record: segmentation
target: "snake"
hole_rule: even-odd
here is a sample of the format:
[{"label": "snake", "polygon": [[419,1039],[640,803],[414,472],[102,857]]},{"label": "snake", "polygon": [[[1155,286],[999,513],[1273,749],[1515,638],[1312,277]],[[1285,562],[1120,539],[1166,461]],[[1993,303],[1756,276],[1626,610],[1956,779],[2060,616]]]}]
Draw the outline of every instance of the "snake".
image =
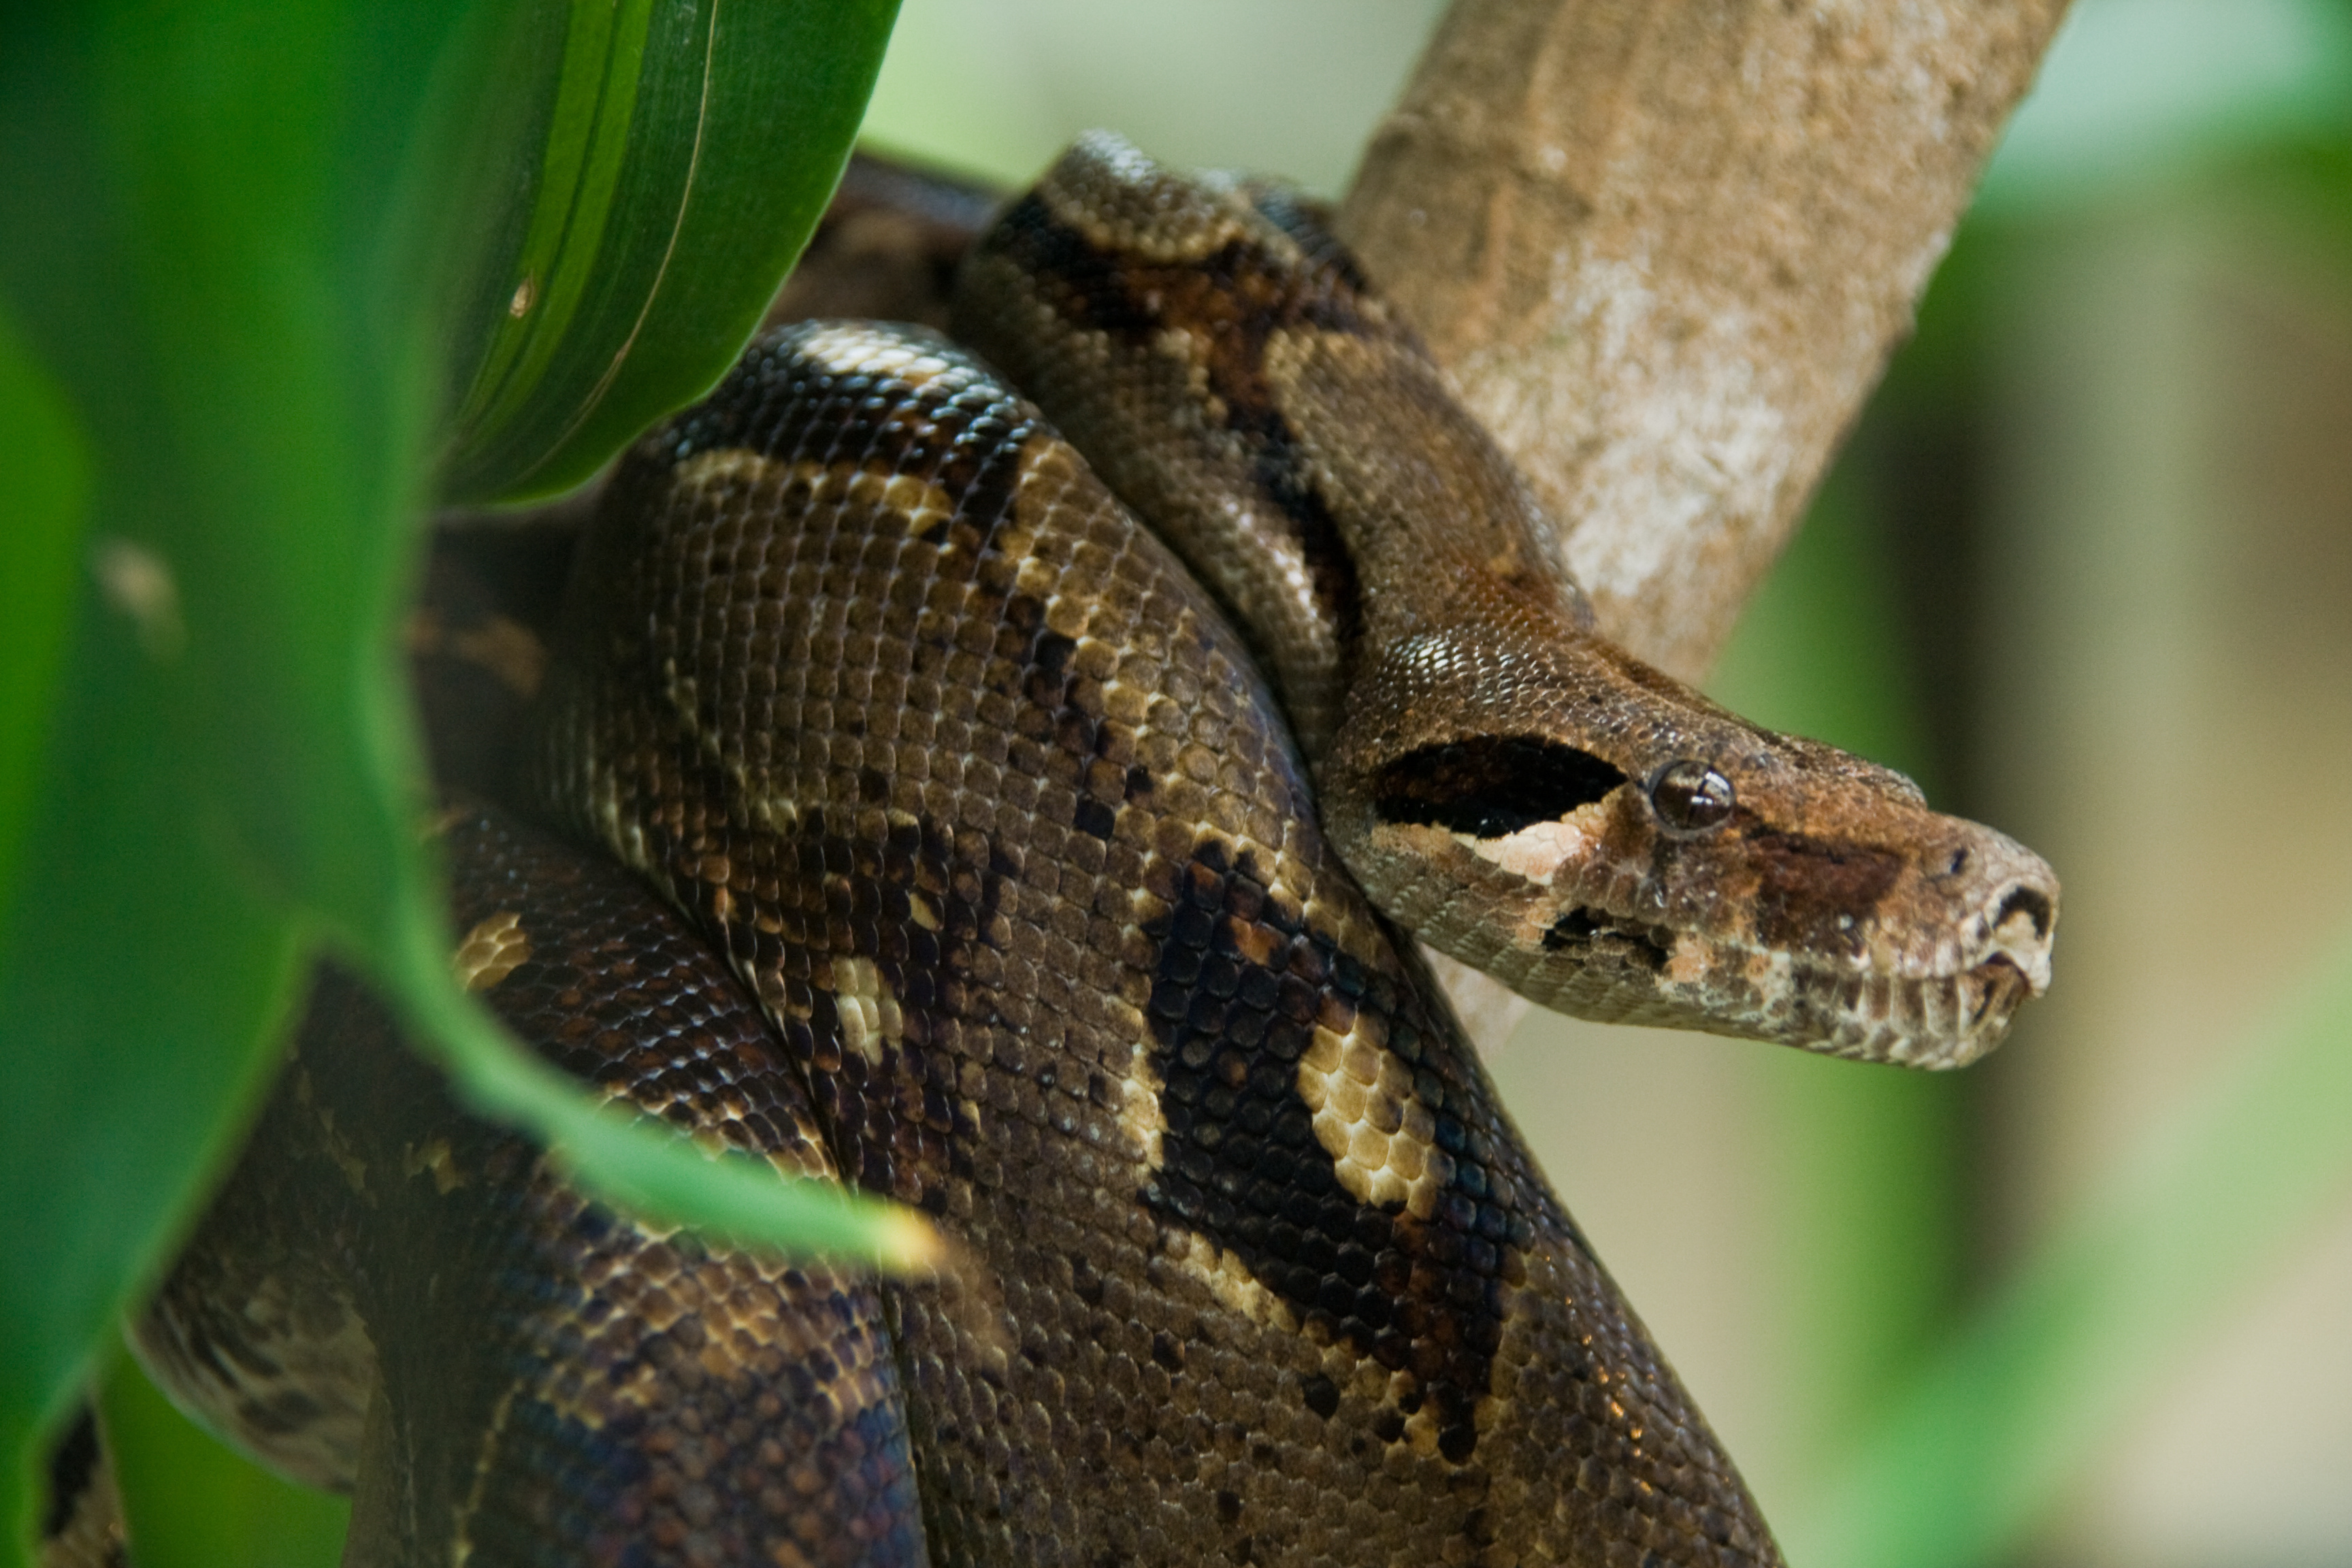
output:
[{"label": "snake", "polygon": [[835,319],[765,331],[709,397],[631,447],[589,522],[532,709],[515,727],[516,801],[453,800],[439,818],[461,979],[526,1043],[612,1100],[794,1177],[852,1184],[928,1215],[951,1261],[910,1278],[742,1247],[618,1213],[582,1191],[554,1152],[467,1112],[358,977],[324,964],[253,1141],[131,1337],[173,1396],[293,1477],[353,1492],[349,1564],[1773,1564],[1780,1554],[1735,1467],[1528,1153],[1417,943],[1572,1014],[1773,1040],[1848,1057],[1941,1068],[1980,1055],[2046,981],[2059,888],[2043,862],[1994,830],[1935,813],[1900,773],[1739,719],[1609,643],[1560,563],[1556,526],[1309,200],[1248,178],[1177,173],[1094,132],[1002,212],[959,273],[951,331]]}]

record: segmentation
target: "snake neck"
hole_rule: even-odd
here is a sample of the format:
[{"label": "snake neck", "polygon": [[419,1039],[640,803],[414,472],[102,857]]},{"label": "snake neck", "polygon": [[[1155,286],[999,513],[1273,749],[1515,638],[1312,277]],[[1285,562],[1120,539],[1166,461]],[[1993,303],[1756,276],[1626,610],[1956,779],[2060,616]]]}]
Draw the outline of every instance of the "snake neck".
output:
[{"label": "snake neck", "polygon": [[1993,831],[1929,811],[1911,781],[1841,752],[1753,726],[1600,638],[1586,598],[1561,568],[1556,530],[1508,459],[1454,398],[1416,338],[1302,201],[1224,177],[1183,177],[1099,133],[1079,142],[974,249],[958,286],[957,331],[1013,375],[1098,465],[1115,493],[1154,522],[1232,610],[1273,679],[1313,771],[1326,829],[1377,906],[1440,951],[1496,975],[1533,1000],[1590,1016],[1751,1035],[1844,1054],[1939,1067],[1970,1059],[2000,1038],[2017,1003],[2045,985],[2057,883],[2038,858]]},{"label": "snake neck", "polygon": [[1116,494],[1153,522],[1230,610],[1273,682],[1310,765],[1328,751],[1356,678],[1397,643],[1454,619],[1464,584],[1476,580],[1572,628],[1591,624],[1584,596],[1558,566],[1550,522],[1484,430],[1455,404],[1420,343],[1306,204],[1286,191],[1165,170],[1107,133],[1084,138],[975,247],[959,281],[953,330],[1021,384],[1094,463]]}]

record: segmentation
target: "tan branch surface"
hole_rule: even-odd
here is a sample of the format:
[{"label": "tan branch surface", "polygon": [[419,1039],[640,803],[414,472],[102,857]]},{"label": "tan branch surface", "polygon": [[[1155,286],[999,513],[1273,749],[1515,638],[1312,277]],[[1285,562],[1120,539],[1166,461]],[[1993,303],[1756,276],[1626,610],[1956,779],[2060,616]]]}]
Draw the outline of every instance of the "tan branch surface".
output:
[{"label": "tan branch surface", "polygon": [[1421,324],[1434,352],[1567,529],[1566,554],[1612,636],[1685,679],[1703,673],[1750,590],[1777,555],[1911,317],[2003,124],[2062,16],[2062,0],[1456,0],[1372,145],[1339,216],[1340,232]]}]

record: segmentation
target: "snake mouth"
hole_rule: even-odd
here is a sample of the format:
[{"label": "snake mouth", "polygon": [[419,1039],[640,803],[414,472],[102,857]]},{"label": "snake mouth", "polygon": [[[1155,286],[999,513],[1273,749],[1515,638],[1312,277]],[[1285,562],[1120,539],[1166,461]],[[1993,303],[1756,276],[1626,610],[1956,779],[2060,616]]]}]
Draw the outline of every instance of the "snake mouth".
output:
[{"label": "snake mouth", "polygon": [[1797,971],[1787,1020],[1792,1032],[1780,1037],[1821,1053],[1937,1071],[1963,1067],[1981,1058],[2002,1040],[2019,1005],[2038,992],[2027,972],[2007,952],[1999,952],[1958,973],[1921,976]]},{"label": "snake mouth", "polygon": [[1998,952],[1957,979],[1955,985],[1963,1005],[1964,1026],[1947,1052],[1918,1064],[1939,1068],[1964,1066],[1985,1054],[2004,1038],[2015,1011],[2029,997],[2040,995],[2047,985],[2048,969],[2046,952],[2041,963],[2039,980],[2007,952]]},{"label": "snake mouth", "polygon": [[1721,931],[1642,904],[1635,881],[1622,867],[1605,867],[1576,886],[1531,891],[1518,940],[1538,954],[1510,984],[1540,1002],[1590,1017],[1745,1035],[1831,1055],[1935,1069],[1961,1067],[1986,1054],[2001,1041],[2019,1005],[2048,986],[2056,902],[2044,879],[2012,875],[1983,882],[1953,910],[1949,902],[1895,931],[1857,930],[1843,952],[1759,941],[1752,921]]},{"label": "snake mouth", "polygon": [[1636,967],[1662,973],[1670,963],[1675,946],[1676,935],[1668,926],[1654,926],[1590,905],[1577,905],[1548,925],[1540,941],[1546,953],[1606,951]]}]

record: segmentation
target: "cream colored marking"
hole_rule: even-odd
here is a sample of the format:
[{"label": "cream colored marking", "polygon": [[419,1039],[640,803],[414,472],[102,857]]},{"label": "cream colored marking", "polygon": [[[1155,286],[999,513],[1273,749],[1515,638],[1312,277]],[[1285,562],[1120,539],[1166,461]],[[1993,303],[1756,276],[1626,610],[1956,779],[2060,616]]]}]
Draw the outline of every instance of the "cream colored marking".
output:
[{"label": "cream colored marking", "polygon": [[872,508],[877,513],[897,515],[905,520],[907,533],[919,533],[954,515],[954,503],[940,487],[915,476],[898,474],[884,476],[861,471],[846,479],[833,470],[805,462],[795,467],[794,477],[806,480],[820,500],[835,496]]},{"label": "cream colored marking", "polygon": [[1152,1067],[1150,1054],[1148,1026],[1142,1014],[1124,1004],[1107,998],[1133,1019],[1129,1036],[1139,1041],[1130,1070],[1122,1081],[1122,1102],[1118,1114],[1118,1125],[1131,1141],[1137,1154],[1148,1171],[1157,1172],[1164,1165],[1163,1138],[1167,1125],[1160,1099],[1165,1083]]},{"label": "cream colored marking", "polygon": [[[1187,395],[1200,408],[1202,418],[1211,429],[1223,426],[1228,413],[1223,400],[1211,392],[1209,350],[1213,345],[1202,342],[1189,327],[1173,325],[1161,328],[1154,336],[1151,347],[1161,361],[1182,369]],[[1238,497],[1221,495],[1215,498],[1216,504],[1230,515],[1240,516],[1245,511],[1244,502]]]},{"label": "cream colored marking", "polygon": [[1601,802],[1581,805],[1566,818],[1535,823],[1512,833],[1485,839],[1455,831],[1453,837],[1483,858],[1513,873],[1538,884],[1548,883],[1570,861],[1583,858],[1600,845],[1603,814]]},{"label": "cream colored marking", "polygon": [[1413,1094],[1412,1070],[1374,1037],[1370,1019],[1362,1016],[1344,1036],[1319,1026],[1297,1068],[1297,1089],[1310,1110],[1318,1142],[1332,1158],[1337,1180],[1360,1202],[1373,1205],[1400,1205],[1415,1218],[1428,1219],[1433,1212],[1435,1196],[1453,1174],[1453,1161],[1433,1145],[1434,1118]]},{"label": "cream colored marking", "polygon": [[952,369],[948,360],[916,345],[882,335],[865,324],[854,322],[821,330],[802,340],[799,353],[811,361],[838,374],[893,375],[918,388]]},{"label": "cream colored marking", "polygon": [[537,298],[537,284],[535,276],[527,273],[515,288],[509,303],[509,311],[511,318],[519,320],[527,314]]},{"label": "cream colored marking", "polygon": [[[781,464],[748,448],[726,447],[697,451],[677,466],[672,474],[672,486],[681,489],[705,489],[733,482],[748,486],[791,478],[794,465]],[[816,465],[803,464],[796,467],[814,469]]]},{"label": "cream colored marking", "polygon": [[462,986],[469,992],[488,991],[502,981],[530,956],[531,948],[527,933],[521,929],[520,911],[499,911],[485,918],[467,932],[453,956],[452,965]]},{"label": "cream colored marking", "polygon": [[501,1393],[483,1436],[468,1493],[453,1523],[454,1531],[450,1561],[453,1568],[462,1568],[469,1561],[473,1547],[469,1535],[470,1520],[479,1511],[496,1453],[515,1396],[522,1385],[519,1379],[510,1383]]},{"label": "cream colored marking", "polygon": [[1186,1229],[1181,1233],[1185,1250],[1171,1255],[1180,1267],[1204,1283],[1223,1306],[1245,1320],[1288,1334],[1298,1331],[1299,1322],[1293,1310],[1256,1278],[1238,1256],[1219,1247],[1199,1233]]},{"label": "cream colored marking", "polygon": [[104,537],[94,542],[90,568],[108,604],[131,620],[142,650],[152,658],[161,661],[175,658],[184,646],[185,635],[174,574],[162,555],[149,547],[121,537]]},{"label": "cream colored marking", "polygon": [[[1438,1453],[1438,1441],[1441,1430],[1434,1404],[1425,1403],[1406,1419],[1402,1442],[1412,1451],[1423,1456],[1433,1456]],[[1397,1382],[1414,1391],[1418,1391],[1418,1382],[1406,1373],[1398,1373]],[[1479,1425],[1474,1405],[1473,1423],[1475,1428]]]},{"label": "cream colored marking", "polygon": [[829,988],[834,995],[845,1044],[871,1065],[880,1063],[885,1047],[898,1045],[904,1037],[904,1017],[897,996],[872,961],[856,957],[836,957],[832,960]]},{"label": "cream colored marking", "polygon": [[411,1178],[428,1172],[432,1174],[437,1194],[445,1195],[467,1184],[467,1179],[455,1162],[453,1152],[446,1139],[436,1137],[420,1148],[414,1145],[404,1146],[403,1155],[404,1173]]}]

